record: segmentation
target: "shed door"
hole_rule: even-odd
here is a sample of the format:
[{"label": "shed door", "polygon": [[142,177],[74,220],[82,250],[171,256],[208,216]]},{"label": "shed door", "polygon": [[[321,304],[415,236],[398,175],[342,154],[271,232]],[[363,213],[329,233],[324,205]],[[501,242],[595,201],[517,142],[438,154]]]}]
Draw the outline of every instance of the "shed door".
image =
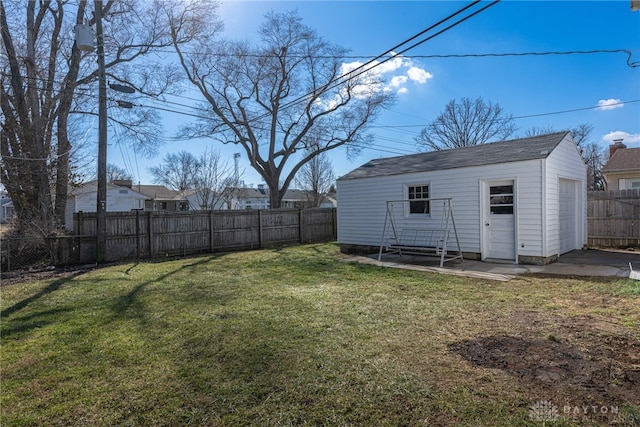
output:
[{"label": "shed door", "polygon": [[510,260],[515,260],[515,216],[514,207],[515,197],[513,180],[506,181],[494,181],[485,183],[486,187],[484,205],[484,229],[485,253],[483,258],[490,258]]},{"label": "shed door", "polygon": [[577,211],[578,207],[577,188],[576,181],[563,179],[559,179],[559,254],[563,254],[576,249],[578,222],[578,216]]}]

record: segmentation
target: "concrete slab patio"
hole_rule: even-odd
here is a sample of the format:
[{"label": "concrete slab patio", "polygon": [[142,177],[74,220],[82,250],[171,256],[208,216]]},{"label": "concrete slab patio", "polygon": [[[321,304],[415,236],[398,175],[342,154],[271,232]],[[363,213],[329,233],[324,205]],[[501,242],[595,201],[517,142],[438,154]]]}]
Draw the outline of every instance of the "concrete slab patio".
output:
[{"label": "concrete slab patio", "polygon": [[387,267],[426,271],[503,281],[507,281],[521,274],[527,273],[578,276],[629,277],[629,262],[633,264],[635,270],[640,270],[640,251],[630,251],[596,250],[590,249],[573,251],[560,257],[558,262],[543,266],[521,265],[499,262],[484,262],[472,260],[465,260],[461,263],[457,261],[446,262],[443,268],[439,267],[439,258],[410,255],[401,256],[394,254],[383,255],[382,260],[378,262],[378,254],[374,254],[363,256],[348,255],[344,261],[363,263]]}]

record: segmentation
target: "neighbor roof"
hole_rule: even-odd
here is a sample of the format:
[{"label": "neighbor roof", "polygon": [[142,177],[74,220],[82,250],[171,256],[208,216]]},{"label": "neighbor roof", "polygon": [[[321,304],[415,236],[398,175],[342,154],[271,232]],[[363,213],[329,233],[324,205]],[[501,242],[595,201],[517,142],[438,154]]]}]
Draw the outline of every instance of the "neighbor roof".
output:
[{"label": "neighbor roof", "polygon": [[152,199],[159,200],[182,200],[183,198],[179,192],[172,190],[168,189],[164,186],[160,185],[132,185],[132,189]]},{"label": "neighbor roof", "polygon": [[602,171],[607,173],[634,171],[640,171],[640,148],[622,148],[616,150],[604,167]]},{"label": "neighbor roof", "polygon": [[542,159],[546,158],[565,137],[569,133],[565,131],[550,134],[454,149],[372,160],[360,167],[343,176],[339,180],[353,179],[442,170],[529,160]]}]

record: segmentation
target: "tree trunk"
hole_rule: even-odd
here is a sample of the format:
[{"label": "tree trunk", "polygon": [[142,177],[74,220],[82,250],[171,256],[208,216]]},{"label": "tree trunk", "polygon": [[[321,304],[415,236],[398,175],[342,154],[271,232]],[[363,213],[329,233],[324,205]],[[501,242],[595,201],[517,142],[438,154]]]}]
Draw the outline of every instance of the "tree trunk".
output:
[{"label": "tree trunk", "polygon": [[268,185],[270,205],[269,204],[270,209],[279,209],[281,206],[281,202],[285,192],[281,192],[277,181],[273,182],[269,181],[267,184]]},{"label": "tree trunk", "polygon": [[[80,66],[81,54],[75,43],[72,50],[68,71],[61,91],[58,117],[57,136],[57,164],[55,190],[55,214],[57,227],[63,228],[65,223],[66,208],[70,175],[70,162],[72,145],[69,140],[68,133],[68,119],[72,106],[73,99]],[[82,24],[87,2],[86,0],[80,0],[78,7],[78,11],[76,15],[76,26]]]}]

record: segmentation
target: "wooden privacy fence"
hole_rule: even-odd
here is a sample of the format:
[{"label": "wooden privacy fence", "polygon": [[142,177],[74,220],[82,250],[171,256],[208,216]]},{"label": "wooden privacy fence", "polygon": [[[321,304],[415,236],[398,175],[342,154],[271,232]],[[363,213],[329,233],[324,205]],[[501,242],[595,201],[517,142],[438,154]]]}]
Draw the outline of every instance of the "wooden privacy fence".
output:
[{"label": "wooden privacy fence", "polygon": [[[192,254],[252,249],[285,244],[318,242],[335,240],[337,235],[336,210],[331,208],[319,208],[315,209],[286,209],[264,210],[163,212],[151,211],[107,212],[106,260],[111,261],[136,258],[153,258],[169,256],[184,256]],[[75,251],[69,252],[75,259],[71,259],[67,262],[95,262],[96,213],[74,213],[74,234],[77,238]]]},{"label": "wooden privacy fence", "polygon": [[588,247],[617,247],[640,246],[640,189],[626,190],[593,191],[588,193],[587,217],[588,221]]}]

